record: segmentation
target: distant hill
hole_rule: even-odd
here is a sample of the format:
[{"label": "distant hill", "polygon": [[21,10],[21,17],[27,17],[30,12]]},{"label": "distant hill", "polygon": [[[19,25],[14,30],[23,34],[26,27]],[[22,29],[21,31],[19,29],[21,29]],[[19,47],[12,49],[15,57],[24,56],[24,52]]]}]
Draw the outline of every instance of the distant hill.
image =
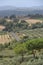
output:
[{"label": "distant hill", "polygon": [[34,14],[38,13],[39,14],[43,14],[43,6],[31,7],[27,8],[29,7],[21,7],[21,8],[10,6],[1,6],[0,9],[0,16],[9,16],[13,14],[17,15],[21,15],[24,16],[22,15]]}]

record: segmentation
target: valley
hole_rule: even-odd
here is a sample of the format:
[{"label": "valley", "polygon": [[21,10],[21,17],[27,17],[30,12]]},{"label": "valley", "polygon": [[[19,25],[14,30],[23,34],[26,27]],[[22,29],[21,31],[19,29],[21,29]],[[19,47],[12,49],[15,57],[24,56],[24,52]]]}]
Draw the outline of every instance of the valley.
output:
[{"label": "valley", "polygon": [[4,10],[0,11],[3,13],[0,13],[0,65],[33,65],[31,64],[36,65],[43,65],[43,14],[40,14],[43,13],[42,11],[43,11],[43,9],[41,10],[39,9],[40,10],[34,9],[30,9],[30,11],[27,7],[27,9],[18,9],[18,8],[14,10],[14,8],[12,8],[12,12],[8,7],[8,10],[4,11],[6,10],[2,11]]}]

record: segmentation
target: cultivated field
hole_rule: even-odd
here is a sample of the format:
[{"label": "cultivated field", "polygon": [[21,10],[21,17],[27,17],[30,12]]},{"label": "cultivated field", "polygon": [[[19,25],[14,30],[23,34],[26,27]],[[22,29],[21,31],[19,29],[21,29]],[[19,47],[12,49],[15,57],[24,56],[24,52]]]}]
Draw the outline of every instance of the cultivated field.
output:
[{"label": "cultivated field", "polygon": [[3,44],[11,42],[13,39],[13,37],[11,35],[7,34],[0,34],[0,44]]},{"label": "cultivated field", "polygon": [[28,30],[23,30],[19,32],[22,34],[23,36],[23,34],[28,36],[30,38],[28,39],[39,38],[43,38],[43,28],[40,28],[40,29]]},{"label": "cultivated field", "polygon": [[43,20],[33,19],[26,19],[25,21],[28,23],[33,24],[38,23],[36,22],[41,22],[42,24]]}]

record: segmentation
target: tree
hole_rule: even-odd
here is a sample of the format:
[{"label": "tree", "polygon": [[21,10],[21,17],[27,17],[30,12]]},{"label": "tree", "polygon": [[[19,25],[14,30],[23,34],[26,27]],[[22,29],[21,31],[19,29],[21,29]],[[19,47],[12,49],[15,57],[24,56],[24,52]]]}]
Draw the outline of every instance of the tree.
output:
[{"label": "tree", "polygon": [[33,39],[29,41],[26,42],[27,47],[26,45],[28,51],[30,51],[31,50],[33,54],[34,58],[36,58],[35,53],[36,55],[36,51],[34,50],[38,50],[43,48],[43,38],[39,38],[37,39]]},{"label": "tree", "polygon": [[32,51],[32,53],[35,59],[35,53],[36,53],[34,49],[34,45],[30,42],[31,43],[27,44],[27,49],[28,51]]},{"label": "tree", "polygon": [[26,50],[27,52],[26,47],[24,43],[22,44],[17,44],[14,49],[14,50],[16,54],[20,54],[22,57],[22,63],[24,60],[24,55],[26,52]]},{"label": "tree", "polygon": [[15,15],[11,15],[10,18],[11,19],[13,19],[17,17]]}]

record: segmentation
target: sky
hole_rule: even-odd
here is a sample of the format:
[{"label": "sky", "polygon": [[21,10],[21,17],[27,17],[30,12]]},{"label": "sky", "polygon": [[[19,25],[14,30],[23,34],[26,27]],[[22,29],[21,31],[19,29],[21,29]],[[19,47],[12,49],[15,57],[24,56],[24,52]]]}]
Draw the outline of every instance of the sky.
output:
[{"label": "sky", "polygon": [[0,0],[0,6],[9,6],[22,7],[26,7],[39,6],[43,6],[43,0]]}]

